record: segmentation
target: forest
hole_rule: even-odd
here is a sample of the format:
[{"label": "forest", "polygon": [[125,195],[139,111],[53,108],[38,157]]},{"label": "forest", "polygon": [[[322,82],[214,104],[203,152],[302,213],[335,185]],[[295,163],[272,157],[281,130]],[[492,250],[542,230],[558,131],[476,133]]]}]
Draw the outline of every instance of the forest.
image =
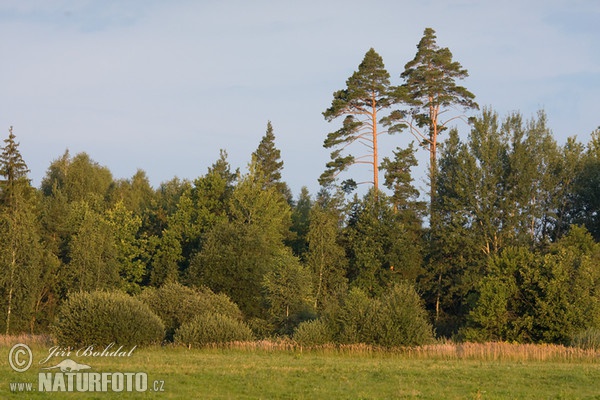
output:
[{"label": "forest", "polygon": [[[128,179],[115,179],[110,170],[84,153],[72,155],[67,150],[50,164],[39,187],[32,187],[17,139],[18,127],[10,128],[0,153],[0,333],[53,333],[65,304],[84,293],[121,293],[149,304],[186,293],[210,294],[228,307],[235,306],[247,338],[301,337],[308,342],[372,343],[386,345],[421,344],[436,337],[464,341],[507,341],[523,343],[571,343],[576,336],[600,327],[600,128],[592,132],[588,144],[571,137],[562,145],[554,139],[543,110],[529,119],[518,112],[500,115],[490,107],[480,109],[472,92],[458,84],[469,74],[447,48],[438,47],[434,30],[426,28],[413,60],[407,61],[399,86],[392,85],[381,57],[371,48],[343,88],[334,92],[331,106],[322,114],[335,130],[323,135],[325,148],[331,150],[331,160],[324,168],[317,194],[304,188],[295,196],[282,179],[284,164],[276,144],[276,130],[269,121],[246,170],[233,169],[222,149],[204,175],[192,180],[173,179],[153,188],[143,169]],[[377,137],[390,134],[411,136],[415,141],[403,148],[389,149],[392,157],[382,157]],[[426,154],[429,193],[419,193],[412,177],[420,154]],[[373,172],[373,180],[357,183],[352,173],[366,168]],[[163,319],[170,340],[176,327]],[[208,321],[190,317],[197,325]]]}]

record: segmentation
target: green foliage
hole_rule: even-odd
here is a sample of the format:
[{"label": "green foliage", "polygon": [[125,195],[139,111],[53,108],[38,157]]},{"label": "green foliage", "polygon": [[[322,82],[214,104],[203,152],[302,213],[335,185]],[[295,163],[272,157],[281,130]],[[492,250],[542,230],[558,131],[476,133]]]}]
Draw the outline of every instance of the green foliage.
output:
[{"label": "green foliage", "polygon": [[308,250],[306,257],[307,265],[312,274],[312,285],[314,293],[315,308],[320,312],[336,306],[347,290],[347,279],[345,275],[347,264],[345,250],[341,244],[340,213],[332,202],[327,202],[322,200],[314,204],[310,211],[310,226],[307,234]]},{"label": "green foliage", "polygon": [[175,282],[169,282],[158,288],[148,287],[141,294],[137,296],[138,299],[149,306],[152,311],[161,318],[165,325],[167,340],[173,340],[173,336],[175,332],[181,325],[189,322],[195,317],[206,313],[211,314],[217,313],[237,320],[241,320],[242,316],[241,312],[235,303],[234,303],[224,294],[216,294],[209,289],[204,287],[197,289],[187,287]]},{"label": "green foliage", "polygon": [[281,160],[280,151],[275,145],[275,137],[271,121],[268,121],[265,135],[262,138],[256,151],[252,153],[252,161],[256,164],[257,172],[263,175],[265,187],[276,187],[279,192],[291,203],[292,197],[291,192],[286,183],[281,181],[281,173],[283,169],[284,162]]},{"label": "green foliage", "polygon": [[575,334],[588,328],[600,326],[600,272],[596,267],[600,258],[600,249],[584,228],[573,226],[569,234],[552,246],[549,252],[543,256],[535,254],[525,248],[510,248],[490,259],[489,274],[483,279],[479,289],[480,294],[476,305],[469,315],[469,327],[463,332],[466,339],[483,341],[496,340],[527,342],[535,342],[568,343]]},{"label": "green foliage", "polygon": [[142,346],[151,344],[160,343],[164,336],[164,325],[160,319],[147,305],[128,295],[120,292],[105,292],[97,291],[92,293],[80,292],[71,294],[60,308],[53,326],[53,332],[57,342],[62,346],[70,346],[77,347],[93,345],[107,345],[113,342],[118,345],[132,345]]},{"label": "green foliage", "polygon": [[390,287],[377,298],[371,298],[362,291],[356,288],[351,290],[340,309],[334,317],[338,327],[338,340],[342,343],[362,343],[379,345],[387,347],[422,345],[433,341],[433,332],[421,299],[413,287],[405,283],[398,283]]},{"label": "green foliage", "polygon": [[377,299],[372,299],[364,292],[357,288],[352,288],[343,301],[340,308],[333,316],[334,320],[337,325],[337,332],[336,337],[339,342],[344,343],[373,343],[375,335],[375,322],[377,310],[381,307]]},{"label": "green foliage", "polygon": [[263,278],[268,272],[277,269],[277,262],[283,248],[283,242],[290,225],[290,206],[275,187],[265,188],[263,179],[258,171],[251,169],[250,174],[242,178],[232,194],[229,203],[229,220],[221,220],[208,231],[204,237],[202,249],[192,258],[189,273],[190,283],[197,285],[205,285],[215,291],[227,294],[241,309],[247,317],[264,317],[263,299],[258,295],[262,290]]},{"label": "green foliage", "polygon": [[329,323],[322,319],[317,319],[315,320],[305,321],[298,325],[293,334],[293,339],[302,346],[318,346],[334,342],[334,333]]},{"label": "green foliage", "polygon": [[291,216],[290,237],[286,240],[286,244],[291,248],[294,254],[304,261],[308,250],[308,242],[307,237],[309,230],[310,223],[309,216],[312,205],[312,200],[307,187],[303,187],[293,208]]},{"label": "green foliage", "polygon": [[[373,168],[373,185],[377,191],[378,185],[378,175],[379,161],[377,157],[378,147],[377,143],[378,129],[378,112],[391,106],[389,74],[386,70],[382,58],[372,47],[365,55],[357,70],[346,82],[347,88],[334,93],[331,107],[322,114],[328,122],[341,116],[345,116],[342,126],[339,130],[329,133],[324,142],[324,148],[336,148],[331,154],[331,161],[326,165],[327,169],[320,177],[319,181],[322,186],[332,184],[339,173],[346,170],[350,166],[357,163],[364,163],[371,164]],[[359,142],[371,149],[367,154],[356,157],[352,155],[342,155],[342,150],[355,142]]]},{"label": "green foliage", "polygon": [[[410,133],[429,151],[430,159],[430,200],[434,200],[436,193],[438,135],[448,128],[447,124],[458,116],[448,116],[447,112],[456,106],[462,106],[465,110],[478,107],[474,100],[475,96],[464,87],[457,85],[455,81],[465,79],[468,75],[467,70],[462,67],[460,63],[452,59],[452,54],[448,48],[441,48],[437,45],[435,31],[431,28],[426,28],[422,38],[417,46],[417,52],[412,60],[406,63],[404,71],[401,76],[406,82],[394,90],[394,99],[409,106],[409,110],[395,110],[385,122],[391,126],[389,131],[396,132],[409,128]],[[427,128],[426,133],[420,128]],[[448,117],[445,121],[441,119]]]},{"label": "green foliage", "polygon": [[[457,130],[452,130],[441,154],[437,179],[437,192],[433,205],[431,237],[426,277],[423,281],[430,307],[436,310],[436,320],[439,331],[450,333],[463,324],[476,296],[474,289],[484,272],[488,258],[511,246],[535,248],[544,246],[564,231],[567,218],[564,214],[565,193],[570,190],[569,176],[574,175],[577,151],[572,143],[568,144],[572,149],[559,149],[546,125],[546,117],[542,112],[526,123],[517,112],[508,116],[501,123],[496,113],[486,108],[480,117],[472,119],[472,129],[466,142],[460,141]],[[559,162],[561,152],[570,155],[571,161]],[[441,328],[445,322],[449,329]]]},{"label": "green foliage", "polygon": [[395,155],[393,161],[386,157],[384,158],[381,165],[381,169],[385,170],[385,179],[384,183],[387,188],[394,192],[390,199],[395,212],[403,212],[408,223],[411,219],[416,223],[420,224],[420,217],[425,211],[425,202],[418,201],[419,191],[412,185],[413,179],[410,169],[418,165],[415,155],[415,151],[412,143],[405,149],[398,149],[392,153]]},{"label": "green foliage", "polygon": [[370,192],[361,201],[355,200],[345,232],[345,238],[350,259],[348,274],[351,285],[357,286],[371,294],[377,295],[386,287],[389,282],[405,279],[414,282],[421,271],[422,265],[422,251],[421,226],[412,217],[393,209],[388,197],[381,193]]},{"label": "green foliage", "polygon": [[226,343],[236,341],[249,341],[253,339],[253,334],[249,327],[242,321],[217,313],[213,314],[205,313],[195,317],[190,321],[182,325],[176,332],[174,336],[174,340],[176,344],[182,344],[190,347],[200,347],[212,344]]},{"label": "green foliage", "polygon": [[587,150],[580,163],[580,168],[574,176],[570,199],[572,203],[569,213],[572,218],[572,222],[585,225],[588,230],[594,237],[596,241],[600,241],[600,134],[600,128],[593,132]]},{"label": "green foliage", "polygon": [[116,288],[119,284],[119,268],[114,231],[111,226],[102,215],[90,208],[87,202],[77,202],[72,205],[72,221],[77,227],[69,243],[68,262],[65,272],[66,278],[63,282],[65,293],[72,290],[79,291],[85,291]]},{"label": "green foliage", "polygon": [[[469,109],[478,107],[474,101],[474,95],[465,88],[456,84],[456,80],[461,80],[468,77],[468,72],[457,62],[452,60],[453,55],[448,48],[440,48],[437,44],[435,31],[431,28],[426,28],[422,38],[417,46],[417,52],[414,58],[405,65],[405,70],[401,75],[406,81],[402,88],[405,99],[419,112],[416,116],[418,126],[430,126],[432,122],[431,108],[438,110],[442,107],[446,108],[452,105],[459,105]],[[441,125],[441,121],[436,122]]]},{"label": "green foliage", "polygon": [[573,226],[568,234],[551,247],[549,253],[544,257],[539,284],[541,295],[538,301],[536,322],[539,327],[540,341],[567,344],[572,336],[576,333],[591,327],[600,327],[600,271],[598,267],[600,260],[600,247],[585,228]]},{"label": "green foliage", "polygon": [[4,178],[0,182],[0,199],[4,203],[10,203],[13,189],[15,185],[21,185],[24,183],[28,184],[27,175],[30,172],[18,149],[19,143],[15,141],[16,136],[13,133],[12,127],[10,127],[8,138],[4,140],[5,145],[2,147],[2,151],[0,154],[0,175]]},{"label": "green foliage", "polygon": [[313,292],[310,271],[287,249],[276,258],[276,265],[274,269],[266,273],[263,279],[263,290],[270,318],[279,333],[291,334],[295,326],[312,315],[314,302],[312,296]]},{"label": "green foliage", "polygon": [[[457,83],[469,75],[446,48],[438,47],[434,30],[427,27],[414,55],[400,76],[405,83],[393,88],[381,57],[371,48],[322,115],[330,122],[340,118],[338,129],[328,135],[323,145],[333,153],[319,181],[324,185],[314,201],[304,187],[295,204],[281,175],[283,164],[270,121],[245,175],[231,167],[224,150],[204,175],[190,181],[175,178],[154,189],[141,169],[130,179],[114,180],[110,171],[82,153],[72,156],[67,152],[51,163],[39,189],[32,188],[11,127],[0,153],[0,330],[7,333],[44,332],[69,293],[118,289],[141,298],[165,321],[168,340],[185,325],[190,344],[199,324],[186,326],[195,318],[216,331],[230,322],[209,320],[208,314],[241,322],[243,314],[256,336],[289,335],[296,329],[297,340],[317,344],[325,338],[344,343],[362,342],[385,346],[428,342],[432,332],[419,297],[410,285],[417,284],[438,335],[480,341],[554,342],[564,344],[581,335],[600,326],[600,216],[600,130],[594,131],[587,146],[570,137],[563,146],[556,144],[543,111],[527,121],[517,111],[501,118],[489,108],[470,120],[469,132],[450,129],[449,123],[463,117],[452,112],[477,108],[473,94]],[[417,165],[414,147],[380,149],[379,135],[408,130],[429,150],[431,197],[427,226],[425,206],[410,173]],[[374,190],[348,202],[347,197],[364,179],[347,179],[333,189],[339,173],[358,163],[372,166]],[[383,169],[387,192],[378,190],[378,168]],[[449,130],[447,141],[438,144],[438,135]],[[390,107],[403,103],[405,109],[389,112]],[[357,143],[364,147],[362,154],[355,153]],[[379,155],[388,154],[379,166]]]},{"label": "green foliage", "polygon": [[0,308],[2,315],[0,322],[0,329],[7,334],[22,332],[34,333],[37,329],[38,318],[42,315],[46,304],[44,297],[53,281],[49,276],[57,266],[55,260],[43,245],[38,218],[40,199],[27,178],[28,169],[20,154],[19,147],[11,128],[0,155],[0,174],[3,178],[0,183]]},{"label": "green foliage", "polygon": [[596,327],[593,327],[577,333],[573,335],[571,342],[572,346],[587,350],[591,350],[600,351],[600,328]]},{"label": "green foliage", "polygon": [[138,235],[142,225],[142,220],[131,211],[126,209],[123,202],[119,200],[114,207],[106,211],[106,220],[114,235],[116,256],[116,260],[119,266],[120,285],[123,290],[130,294],[140,293],[142,280],[145,273],[145,266],[142,258],[145,245]]},{"label": "green foliage", "polygon": [[433,342],[433,331],[431,326],[421,298],[412,285],[403,282],[392,285],[387,291],[386,290],[380,298],[381,306],[377,316],[378,330],[378,334],[376,338],[376,343],[387,347],[396,346],[417,346]]},{"label": "green foliage", "polygon": [[108,195],[113,181],[112,175],[108,168],[101,166],[90,158],[88,154],[84,153],[79,153],[75,157],[71,157],[67,149],[62,157],[52,162],[42,182],[41,187],[42,192],[47,196],[51,195],[55,190],[64,193],[69,202],[84,201],[88,202],[94,210],[101,210]]}]

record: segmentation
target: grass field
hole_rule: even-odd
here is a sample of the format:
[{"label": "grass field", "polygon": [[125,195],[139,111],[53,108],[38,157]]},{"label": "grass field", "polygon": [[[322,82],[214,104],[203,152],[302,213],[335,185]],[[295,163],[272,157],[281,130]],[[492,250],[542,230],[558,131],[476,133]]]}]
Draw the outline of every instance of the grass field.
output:
[{"label": "grass field", "polygon": [[[19,374],[10,368],[8,357],[12,343],[5,340],[0,346],[2,361],[0,371],[0,399],[54,398],[79,399],[141,398],[146,399],[383,399],[406,398],[429,399],[600,399],[600,354],[575,350],[558,346],[530,346],[505,344],[465,345],[445,344],[410,350],[382,351],[365,346],[335,347],[309,350],[297,348],[287,344],[257,343],[241,344],[219,349],[191,349],[168,347],[136,349],[130,357],[71,357],[74,361],[91,365],[90,372],[146,372],[148,379],[148,391],[141,393],[47,393],[38,391],[39,360],[47,356],[50,344],[32,343],[33,365],[28,371]],[[33,392],[10,392],[10,382],[32,382]],[[154,381],[158,382],[156,389],[164,382],[161,392],[154,392]],[[57,357],[50,365],[54,365],[65,357]]]}]

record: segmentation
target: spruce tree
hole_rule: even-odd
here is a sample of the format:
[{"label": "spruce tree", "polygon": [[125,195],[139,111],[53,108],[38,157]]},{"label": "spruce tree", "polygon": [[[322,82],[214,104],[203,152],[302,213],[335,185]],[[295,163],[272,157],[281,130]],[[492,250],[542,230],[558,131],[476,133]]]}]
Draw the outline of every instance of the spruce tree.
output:
[{"label": "spruce tree", "polygon": [[284,162],[281,158],[280,150],[275,145],[275,137],[271,121],[268,121],[265,135],[262,138],[256,151],[252,153],[252,159],[258,172],[262,174],[265,188],[274,187],[290,202],[292,198],[290,190],[286,183],[281,181]]},{"label": "spruce tree", "polygon": [[[2,178],[0,182],[0,298],[5,317],[5,334],[17,331],[22,331],[30,322],[35,320],[35,301],[41,285],[39,278],[41,274],[43,252],[37,222],[37,197],[27,178],[28,168],[21,155],[11,127],[9,131],[9,136],[4,142],[0,156],[0,174]],[[29,326],[33,331],[33,322]]]},{"label": "spruce tree", "polygon": [[18,149],[19,143],[15,142],[15,137],[12,126],[9,129],[9,137],[3,141],[5,144],[0,155],[0,174],[3,178],[0,182],[0,194],[2,197],[2,201],[6,203],[11,203],[14,190],[16,185],[28,185],[27,174],[30,172]]}]

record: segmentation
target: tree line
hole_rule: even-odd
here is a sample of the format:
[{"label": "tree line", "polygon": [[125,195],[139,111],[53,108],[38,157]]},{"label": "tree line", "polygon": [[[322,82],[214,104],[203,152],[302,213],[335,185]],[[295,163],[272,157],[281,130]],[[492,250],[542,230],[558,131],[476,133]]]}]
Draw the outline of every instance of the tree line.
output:
[{"label": "tree line", "polygon": [[[467,340],[507,340],[525,342],[568,342],[572,336],[600,324],[600,129],[593,132],[588,144],[570,137],[563,146],[555,141],[542,111],[527,121],[517,112],[502,116],[489,107],[468,118],[460,113],[478,109],[474,95],[456,83],[468,74],[447,49],[438,47],[434,30],[427,28],[417,47],[416,57],[405,65],[401,85],[393,86],[380,56],[371,48],[344,89],[334,92],[332,104],[322,115],[330,122],[343,117],[342,126],[325,137],[324,147],[333,149],[332,157],[320,179],[321,189],[313,195],[304,187],[295,198],[281,175],[284,166],[270,121],[246,171],[233,170],[224,149],[204,174],[193,180],[172,179],[153,188],[142,169],[129,179],[115,179],[110,171],[83,153],[72,155],[67,151],[50,164],[39,188],[32,187],[12,127],[0,153],[0,304],[2,333],[48,332],[62,303],[75,293],[113,289],[133,295],[174,283],[227,295],[237,305],[256,336],[289,335],[304,321],[331,319],[355,299],[377,299],[379,312],[388,314],[399,300],[407,285],[417,292],[437,335]],[[414,185],[411,171],[418,163],[417,152],[420,147],[428,153],[430,194],[426,203]],[[383,134],[412,134],[417,143],[393,150],[393,157],[381,159],[377,138]],[[374,174],[368,192],[358,195],[350,166],[369,166]]]}]

